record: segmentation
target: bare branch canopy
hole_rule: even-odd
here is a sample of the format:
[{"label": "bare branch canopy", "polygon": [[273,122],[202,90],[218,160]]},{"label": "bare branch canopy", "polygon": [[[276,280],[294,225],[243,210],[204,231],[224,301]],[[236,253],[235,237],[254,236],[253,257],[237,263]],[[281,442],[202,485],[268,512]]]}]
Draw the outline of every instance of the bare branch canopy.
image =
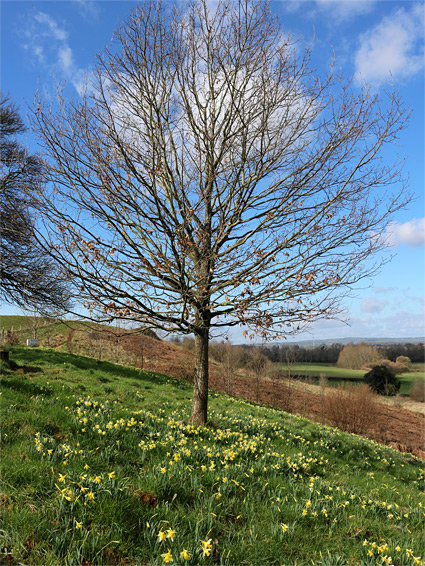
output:
[{"label": "bare branch canopy", "polygon": [[264,1],[221,1],[212,14],[205,0],[179,10],[161,2],[147,2],[134,10],[116,33],[114,42],[99,55],[94,73],[83,95],[72,102],[60,90],[52,108],[38,98],[32,118],[46,153],[50,190],[39,193],[39,206],[46,226],[39,228],[68,274],[79,283],[78,296],[89,312],[151,324],[166,331],[195,333],[197,359],[192,422],[205,422],[207,414],[208,370],[208,340],[211,329],[241,324],[261,335],[294,332],[317,319],[337,316],[344,291],[378,269],[383,242],[380,237],[395,211],[406,204],[400,164],[385,161],[385,148],[393,144],[408,118],[395,90],[379,95],[332,75],[319,78],[311,68],[309,49],[290,39]]}]

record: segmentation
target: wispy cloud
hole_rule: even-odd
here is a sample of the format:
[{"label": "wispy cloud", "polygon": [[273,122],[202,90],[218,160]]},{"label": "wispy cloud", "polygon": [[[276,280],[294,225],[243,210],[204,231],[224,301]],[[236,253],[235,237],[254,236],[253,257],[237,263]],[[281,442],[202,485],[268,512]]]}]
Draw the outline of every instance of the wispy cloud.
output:
[{"label": "wispy cloud", "polygon": [[394,222],[390,223],[385,234],[385,239],[388,244],[392,246],[398,246],[405,245],[413,247],[421,247],[425,245],[425,218],[418,218],[404,223]]},{"label": "wispy cloud", "polygon": [[58,49],[58,60],[61,68],[65,74],[69,76],[75,68],[75,64],[74,63],[72,50],[69,46],[65,46]]},{"label": "wispy cloud", "polygon": [[363,15],[371,12],[377,3],[377,0],[315,0],[316,5],[320,10],[328,12],[332,14],[334,20],[346,20],[353,17]]},{"label": "wispy cloud", "polygon": [[379,294],[385,293],[383,294],[394,292],[392,291],[396,291],[399,289],[396,287],[376,287],[375,286],[374,291]]},{"label": "wispy cloud", "polygon": [[337,22],[345,21],[351,18],[369,13],[373,10],[378,0],[312,0],[308,2],[305,0],[281,0],[281,5],[283,10],[288,13],[293,13],[301,9],[312,17],[318,13],[323,13],[332,16],[328,22],[333,25]]},{"label": "wispy cloud", "polygon": [[37,12],[34,17],[34,20],[40,24],[39,35],[55,39],[59,41],[64,41],[68,39],[68,34],[66,30],[61,27],[56,21],[47,14],[42,12]]},{"label": "wispy cloud", "polygon": [[66,28],[66,23],[57,19],[42,11],[38,11],[31,16],[27,26],[23,28],[22,35],[23,40],[22,44],[32,60],[39,66],[46,68],[57,75],[61,79],[68,80],[75,88],[80,93],[83,87],[83,82],[84,71],[76,65],[74,55],[72,49],[69,44],[69,34]]},{"label": "wispy cloud", "polygon": [[98,19],[99,15],[99,8],[97,3],[93,0],[72,0],[78,8],[81,15],[86,19]]},{"label": "wispy cloud", "polygon": [[387,301],[380,300],[373,297],[367,299],[363,299],[361,306],[361,311],[367,313],[376,313],[380,312],[384,310],[388,303]]},{"label": "wispy cloud", "polygon": [[424,68],[424,3],[415,3],[408,9],[402,8],[395,10],[378,24],[360,36],[359,45],[354,58],[355,66],[355,74],[358,81],[375,84],[388,79],[392,75],[396,80],[414,75]]},{"label": "wispy cloud", "polygon": [[[337,341],[347,337],[368,338],[380,338],[384,337],[401,338],[411,338],[420,337],[425,335],[425,318],[422,313],[417,312],[412,312],[403,309],[397,310],[391,309],[391,314],[385,316],[385,312],[366,313],[362,316],[353,316],[348,318],[348,324],[344,324],[336,321],[318,321],[312,325],[309,332],[301,334],[289,340],[315,339],[319,341],[323,338],[329,338]],[[233,341],[238,344],[236,336]],[[243,341],[239,339],[239,344]]]},{"label": "wispy cloud", "polygon": [[423,315],[419,313],[414,313],[403,310],[399,310],[388,316],[381,317],[379,315],[361,318],[359,317],[353,317],[350,321],[352,335],[360,336],[389,337],[419,337],[425,335],[425,320]]}]

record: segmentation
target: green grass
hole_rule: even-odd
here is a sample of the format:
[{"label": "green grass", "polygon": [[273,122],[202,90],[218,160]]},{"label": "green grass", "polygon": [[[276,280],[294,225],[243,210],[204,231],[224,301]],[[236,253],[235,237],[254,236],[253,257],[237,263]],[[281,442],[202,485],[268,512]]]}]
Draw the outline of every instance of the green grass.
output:
[{"label": "green grass", "polygon": [[[319,377],[322,373],[329,377],[354,378],[358,377],[359,378],[363,377],[364,372],[360,370],[355,370],[339,368],[333,365],[322,363],[309,364],[307,363],[296,363],[291,365],[291,372],[295,374],[300,374],[310,376],[315,376]],[[281,369],[288,369],[284,365]]]},{"label": "green grass", "polygon": [[65,323],[51,319],[39,317],[10,315],[0,315],[0,330],[5,332],[9,331],[14,333],[18,339],[20,344],[25,344],[27,339],[37,337],[41,342],[58,339],[64,341],[72,328],[80,327],[82,323],[77,323],[73,322]]},{"label": "green grass", "polygon": [[169,377],[60,352],[37,349],[14,348],[11,355],[12,372],[6,364],[2,378],[1,411],[3,441],[1,550],[3,562],[15,564],[75,565],[80,564],[167,564],[194,564],[261,565],[276,564],[319,565],[424,564],[425,544],[423,528],[425,505],[423,463],[412,456],[398,453],[388,447],[273,409],[211,392],[208,427],[194,427],[188,424],[192,391],[188,384]]},{"label": "green grass", "polygon": [[408,395],[410,390],[413,385],[417,380],[421,380],[425,382],[425,363],[416,363],[412,365],[411,370],[407,373],[397,375],[397,378],[401,381],[401,386],[400,391],[402,395]]},{"label": "green grass", "polygon": [[[345,379],[355,378],[359,379],[363,377],[365,372],[361,370],[356,370],[339,368],[335,365],[316,363],[312,364],[306,363],[295,363],[291,365],[291,372],[296,375],[312,376],[312,384],[318,384],[320,375],[324,375],[332,379],[327,385],[336,387]],[[412,364],[411,372],[396,375],[401,382],[400,393],[404,396],[408,396],[411,387],[417,379],[421,379],[425,381],[425,364],[421,363]],[[287,366],[281,364],[277,364],[279,368],[286,372]],[[343,378],[340,380],[335,378]]]},{"label": "green grass", "polygon": [[5,331],[10,330],[14,330],[14,331],[18,330],[24,326],[29,326],[31,317],[14,315],[0,315],[0,329],[4,329]]}]

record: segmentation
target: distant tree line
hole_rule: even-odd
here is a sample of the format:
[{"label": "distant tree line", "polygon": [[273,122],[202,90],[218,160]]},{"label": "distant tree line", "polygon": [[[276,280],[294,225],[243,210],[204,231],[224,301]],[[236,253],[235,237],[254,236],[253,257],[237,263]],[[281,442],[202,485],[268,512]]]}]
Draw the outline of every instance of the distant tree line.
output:
[{"label": "distant tree line", "polygon": [[315,347],[302,347],[298,345],[282,346],[284,345],[274,345],[262,347],[261,352],[271,361],[275,363],[285,363],[289,360],[295,363],[336,363],[339,355],[344,346],[341,344],[332,344],[330,345],[323,345]]},{"label": "distant tree line", "polygon": [[392,361],[396,361],[396,358],[400,356],[406,356],[410,359],[412,363],[421,363],[425,362],[425,343],[405,343],[403,344],[393,344],[381,349],[385,352],[385,356],[386,358]]},{"label": "distant tree line", "polygon": [[[314,347],[302,347],[298,345],[277,345],[265,346],[260,348],[261,354],[274,363],[287,363],[289,360],[295,363],[326,363],[330,364],[337,363],[340,353],[345,347],[343,344],[336,343],[328,345],[322,345]],[[425,343],[401,343],[382,346],[378,346],[380,357],[395,362],[399,356],[406,356],[410,359],[412,363],[420,363],[425,361]],[[258,349],[258,346],[242,346],[245,350]]]}]

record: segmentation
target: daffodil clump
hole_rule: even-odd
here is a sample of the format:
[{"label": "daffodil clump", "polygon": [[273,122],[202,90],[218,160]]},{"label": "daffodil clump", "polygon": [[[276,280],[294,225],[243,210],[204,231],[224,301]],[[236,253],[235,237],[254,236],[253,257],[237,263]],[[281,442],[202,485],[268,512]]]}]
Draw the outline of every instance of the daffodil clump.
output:
[{"label": "daffodil clump", "polygon": [[93,475],[88,473],[89,467],[86,463],[85,472],[78,475],[74,474],[59,474],[55,486],[58,491],[58,495],[61,501],[65,500],[70,503],[75,504],[85,505],[93,503],[100,494],[106,494],[112,497],[123,490],[116,478],[115,471],[111,471],[106,474]]},{"label": "daffodil clump", "polygon": [[[425,517],[422,503],[416,504],[405,499],[402,504],[394,499],[383,499],[376,488],[371,492],[328,479],[333,467],[332,459],[345,453],[344,435],[328,427],[321,427],[321,436],[316,436],[316,428],[301,436],[298,429],[284,419],[267,420],[255,417],[247,418],[212,411],[215,427],[196,427],[187,422],[185,412],[173,410],[167,402],[155,412],[146,408],[130,412],[124,407],[120,408],[121,415],[114,416],[111,404],[98,402],[89,397],[76,399],[73,406],[65,407],[78,427],[78,434],[74,442],[57,442],[53,437],[36,433],[35,450],[50,461],[61,465],[62,472],[56,477],[55,486],[61,513],[70,513],[74,521],[74,529],[83,532],[87,523],[86,508],[94,509],[98,500],[116,497],[128,488],[127,483],[117,479],[115,471],[94,473],[87,462],[96,451],[101,451],[109,461],[117,461],[123,457],[123,446],[130,446],[139,454],[138,482],[157,495],[154,499],[159,501],[148,517],[142,532],[148,543],[150,562],[159,564],[204,563],[213,559],[232,564],[232,554],[237,555],[231,544],[220,539],[220,531],[228,532],[227,539],[236,528],[237,537],[252,546],[258,543],[259,534],[249,525],[265,503],[269,535],[281,552],[288,553],[300,533],[324,531],[330,537],[344,526],[361,525],[365,520],[382,521],[396,529],[400,536],[389,544],[364,541],[360,554],[371,563],[392,565],[423,564],[422,558],[402,541],[416,530]],[[375,455],[374,471],[364,473],[366,484],[376,484],[375,474],[395,467],[397,463],[392,452],[353,436],[350,453],[368,455],[369,459],[363,463],[363,469],[370,469]],[[202,514],[194,537],[189,528],[170,527],[167,517],[173,507],[186,508],[188,496]],[[418,468],[411,481],[419,486],[423,480],[423,470]],[[86,439],[91,439],[90,448],[82,449]],[[170,504],[166,494],[172,490],[173,494]],[[232,401],[238,407],[244,404],[240,401]]]},{"label": "daffodil clump", "polygon": [[415,564],[418,566],[425,566],[425,561],[418,556],[415,556],[413,552],[410,548],[403,548],[399,545],[373,542],[364,539],[363,545],[365,549],[368,561],[372,564],[387,565],[391,566],[396,565],[402,566],[406,565]]}]

